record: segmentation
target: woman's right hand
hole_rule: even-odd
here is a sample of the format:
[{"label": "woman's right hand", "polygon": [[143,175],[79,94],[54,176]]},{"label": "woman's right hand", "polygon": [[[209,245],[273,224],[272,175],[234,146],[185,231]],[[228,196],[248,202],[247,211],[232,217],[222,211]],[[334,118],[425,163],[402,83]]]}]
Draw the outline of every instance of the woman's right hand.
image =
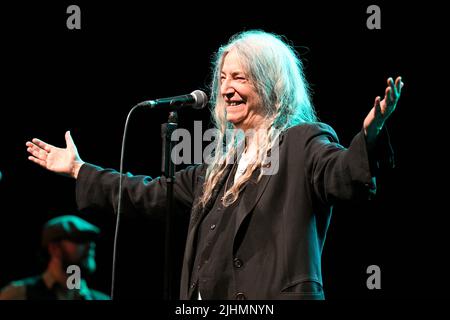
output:
[{"label": "woman's right hand", "polygon": [[27,150],[31,155],[27,158],[48,170],[70,177],[77,178],[80,167],[84,164],[79,155],[75,144],[70,134],[70,130],[65,133],[66,149],[55,147],[36,138],[26,142]]}]

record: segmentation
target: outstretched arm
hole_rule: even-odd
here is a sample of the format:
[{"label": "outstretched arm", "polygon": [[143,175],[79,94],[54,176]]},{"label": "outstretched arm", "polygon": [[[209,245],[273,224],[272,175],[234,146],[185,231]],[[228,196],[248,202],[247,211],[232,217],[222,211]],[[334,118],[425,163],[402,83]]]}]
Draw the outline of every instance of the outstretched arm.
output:
[{"label": "outstretched arm", "polygon": [[75,144],[68,130],[65,135],[66,144],[66,148],[59,148],[35,138],[26,142],[27,150],[31,155],[27,158],[48,170],[70,177],[77,178],[80,167],[84,164],[79,155]]},{"label": "outstretched arm", "polygon": [[385,91],[385,97],[381,100],[380,96],[376,96],[374,106],[366,117],[364,121],[364,131],[367,141],[370,145],[374,144],[376,139],[386,120],[388,119],[395,109],[401,93],[401,90],[404,84],[402,81],[401,77],[397,77],[394,84],[393,78],[388,78],[387,83],[387,87]]}]

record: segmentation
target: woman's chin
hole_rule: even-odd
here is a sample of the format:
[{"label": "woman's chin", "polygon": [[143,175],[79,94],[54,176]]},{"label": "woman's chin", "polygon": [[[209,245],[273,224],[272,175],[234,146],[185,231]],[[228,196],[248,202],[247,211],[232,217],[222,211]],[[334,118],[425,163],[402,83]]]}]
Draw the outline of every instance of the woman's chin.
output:
[{"label": "woman's chin", "polygon": [[239,126],[242,122],[241,120],[234,117],[227,117],[227,121],[231,123],[232,123],[235,128],[239,128]]}]

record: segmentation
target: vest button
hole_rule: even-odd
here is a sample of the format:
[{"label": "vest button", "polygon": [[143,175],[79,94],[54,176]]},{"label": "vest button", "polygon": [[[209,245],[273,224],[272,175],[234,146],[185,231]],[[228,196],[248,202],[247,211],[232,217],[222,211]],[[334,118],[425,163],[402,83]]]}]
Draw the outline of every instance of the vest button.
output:
[{"label": "vest button", "polygon": [[211,230],[214,230],[216,226],[215,224],[212,224],[210,227]]},{"label": "vest button", "polygon": [[246,300],[247,298],[244,293],[240,293],[242,292],[238,293],[237,293],[235,297],[237,301],[238,300]]},{"label": "vest button", "polygon": [[239,268],[241,268],[243,264],[242,260],[241,260],[237,258],[236,257],[233,261],[233,263],[234,267]]}]

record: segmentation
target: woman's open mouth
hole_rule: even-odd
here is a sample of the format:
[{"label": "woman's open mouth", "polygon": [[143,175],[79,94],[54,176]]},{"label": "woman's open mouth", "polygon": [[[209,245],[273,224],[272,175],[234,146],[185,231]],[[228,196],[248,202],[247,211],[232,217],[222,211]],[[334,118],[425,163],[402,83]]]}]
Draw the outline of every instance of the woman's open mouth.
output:
[{"label": "woman's open mouth", "polygon": [[236,108],[241,107],[246,103],[243,101],[230,101],[226,103],[227,109],[230,108]]}]

